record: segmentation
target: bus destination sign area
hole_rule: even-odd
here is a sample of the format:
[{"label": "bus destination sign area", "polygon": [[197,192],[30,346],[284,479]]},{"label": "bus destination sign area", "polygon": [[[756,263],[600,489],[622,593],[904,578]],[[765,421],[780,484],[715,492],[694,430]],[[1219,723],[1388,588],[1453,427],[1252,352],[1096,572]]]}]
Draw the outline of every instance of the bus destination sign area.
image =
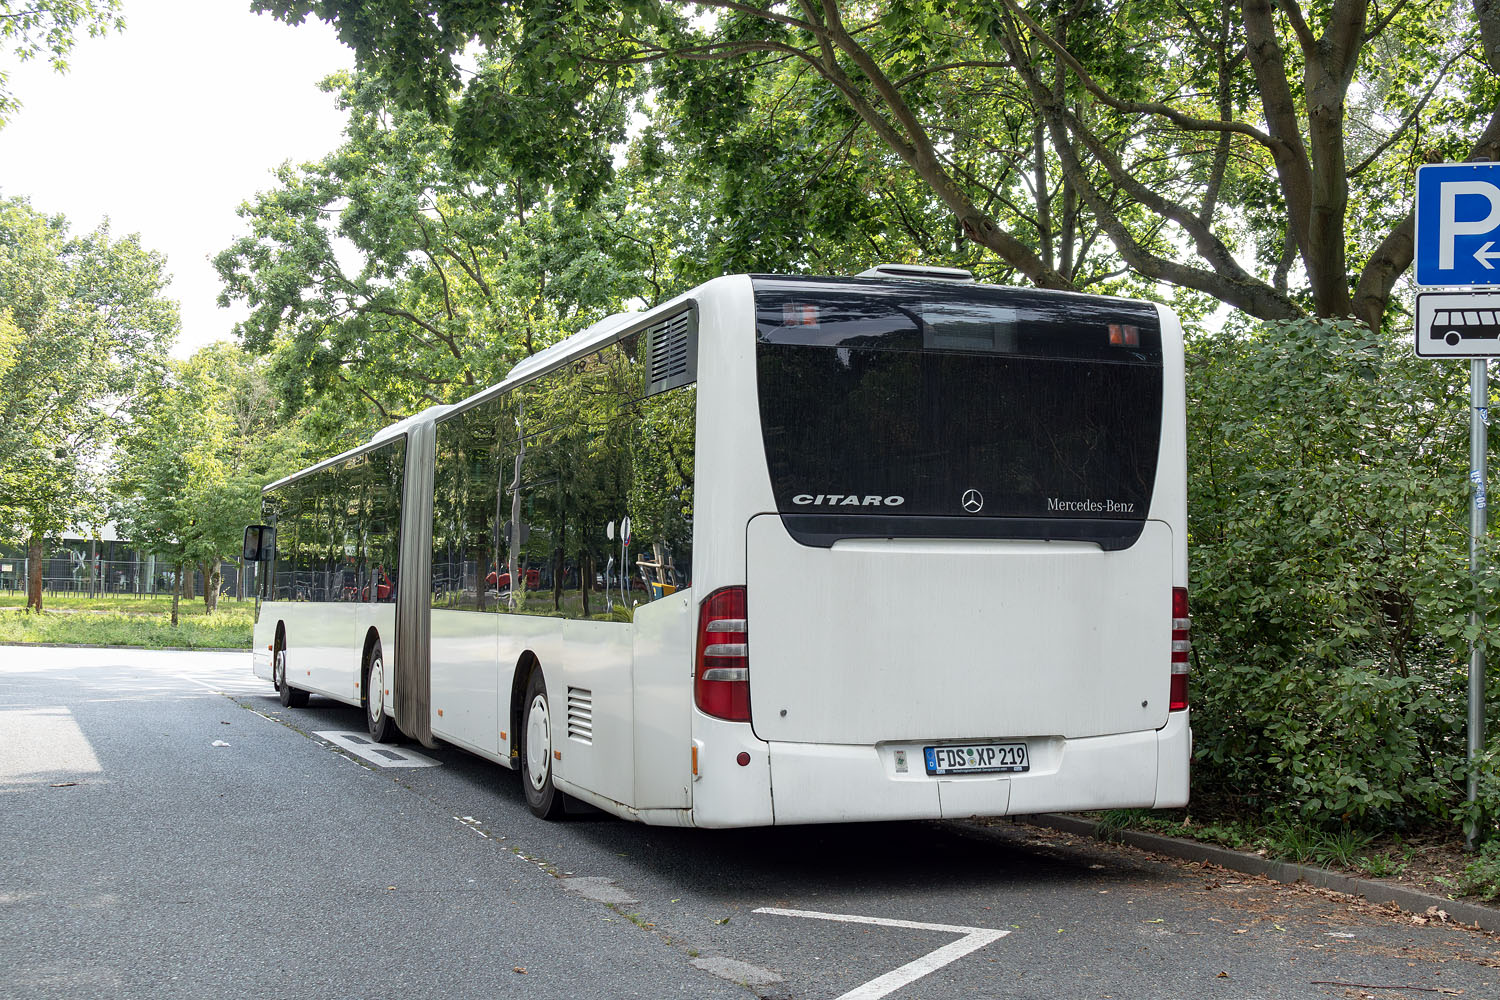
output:
[{"label": "bus destination sign area", "polygon": [[1440,358],[1484,358],[1500,356],[1500,290],[1490,292],[1431,292],[1418,294],[1415,318],[1415,352],[1419,357]]}]

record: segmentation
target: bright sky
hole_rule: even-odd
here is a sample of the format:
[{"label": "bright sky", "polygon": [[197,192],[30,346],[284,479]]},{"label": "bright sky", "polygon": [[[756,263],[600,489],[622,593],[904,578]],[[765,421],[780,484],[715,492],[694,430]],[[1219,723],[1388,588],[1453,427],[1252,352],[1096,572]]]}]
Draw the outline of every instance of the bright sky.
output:
[{"label": "bright sky", "polygon": [[66,215],[75,233],[88,232],[108,215],[115,236],[139,232],[146,247],[165,253],[173,280],[169,293],[181,303],[183,330],[175,355],[184,358],[201,345],[229,337],[244,308],[219,309],[214,301],[221,287],[209,259],[244,230],[235,207],[272,183],[270,171],[282,162],[314,160],[339,145],[343,121],[328,95],[316,89],[317,80],[354,62],[322,21],[292,27],[249,11],[249,0],[122,0],[127,30],[98,39],[83,38],[69,55],[70,72],[56,75],[41,59],[11,68],[10,90],[25,106],[0,133],[0,196],[28,196],[35,210]]}]

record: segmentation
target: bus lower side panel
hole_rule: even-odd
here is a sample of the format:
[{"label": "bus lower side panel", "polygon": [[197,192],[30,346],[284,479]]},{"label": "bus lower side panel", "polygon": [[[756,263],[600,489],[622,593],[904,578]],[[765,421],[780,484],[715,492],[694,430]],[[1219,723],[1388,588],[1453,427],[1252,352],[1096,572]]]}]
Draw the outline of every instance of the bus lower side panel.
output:
[{"label": "bus lower side panel", "polygon": [[386,662],[390,664],[393,642],[395,605],[384,603],[262,602],[254,632],[252,670],[255,676],[271,681],[271,650],[278,622],[282,624],[287,640],[288,676],[293,686],[355,706],[361,705],[360,677],[366,636],[373,630],[380,637]]}]

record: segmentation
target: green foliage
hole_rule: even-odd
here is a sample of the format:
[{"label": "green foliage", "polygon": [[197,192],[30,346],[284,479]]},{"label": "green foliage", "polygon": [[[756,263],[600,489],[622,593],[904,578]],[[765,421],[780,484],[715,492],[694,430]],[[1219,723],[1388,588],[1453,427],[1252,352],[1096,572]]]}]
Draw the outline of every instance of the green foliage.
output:
[{"label": "green foliage", "polygon": [[1357,857],[1355,866],[1373,878],[1393,878],[1401,875],[1409,868],[1410,849],[1408,849],[1406,858],[1398,859],[1389,852],[1384,852]]},{"label": "green foliage", "polygon": [[1492,901],[1500,897],[1500,841],[1492,841],[1483,845],[1475,857],[1455,879],[1445,880],[1457,896],[1476,896],[1485,901]]},{"label": "green foliage", "polygon": [[243,300],[252,311],[238,330],[247,349],[270,359],[268,376],[288,415],[306,412],[305,428],[327,453],[357,443],[376,428],[430,405],[455,401],[499,380],[516,362],[607,313],[631,296],[646,292],[640,258],[644,246],[618,199],[589,194],[599,202],[587,211],[569,195],[545,188],[493,155],[477,161],[460,156],[448,124],[390,106],[388,93],[371,81],[338,75],[326,82],[348,115],[345,144],[317,162],[278,170],[277,185],[240,209],[250,231],[215,258],[225,285],[224,302]]},{"label": "green foliage", "polygon": [[[700,260],[735,271],[849,256],[959,263],[1053,287],[1153,290],[1163,284],[1264,317],[1357,315],[1379,328],[1395,281],[1408,265],[1411,164],[1497,153],[1488,123],[1497,98],[1495,24],[1463,0],[1399,7],[1371,19],[1362,5],[1159,3],[1154,0],[1092,0],[1066,5],[1006,2],[765,4],[728,0],[585,0],[491,4],[452,0],[255,0],[253,6],[294,24],[314,15],[332,25],[391,107],[416,109],[452,132],[454,164],[468,171],[503,162],[507,180],[550,192],[585,210],[637,180],[621,173],[617,150],[633,117],[644,123],[629,162],[691,198]],[[476,71],[460,72],[459,54],[478,55]]]},{"label": "green foliage", "polygon": [[0,539],[37,540],[86,521],[102,521],[100,466],[111,440],[141,398],[144,388],[157,382],[178,325],[176,304],[164,298],[165,258],[144,249],[136,236],[114,239],[107,223],[91,234],[71,238],[65,218],[37,213],[25,199],[0,200]]},{"label": "green foliage", "polygon": [[186,362],[172,363],[165,379],[151,390],[112,458],[113,513],[125,535],[146,551],[166,558],[172,565],[203,566],[210,607],[216,596],[212,579],[221,560],[238,560],[244,526],[258,520],[261,485],[303,464],[295,435],[273,427],[273,404],[265,387],[262,367],[233,344],[219,343],[203,347]]},{"label": "green foliage", "polygon": [[[1491,644],[1491,627],[1467,630],[1464,618],[1478,595],[1467,573],[1467,396],[1462,367],[1415,360],[1408,345],[1349,324],[1299,321],[1197,338],[1189,351],[1190,550],[1193,554],[1195,786],[1198,794],[1217,804],[1332,830],[1347,824],[1375,828],[1445,819],[1463,793],[1466,643]],[[1496,579],[1482,587],[1492,605]]]},{"label": "green foliage", "polygon": [[[121,0],[0,0],[0,51],[21,62],[40,57],[47,58],[57,72],[67,71],[67,57],[80,33],[96,36],[124,29],[124,20],[118,13]],[[20,102],[8,89],[8,73],[0,67],[0,128],[20,108]]]},{"label": "green foliage", "polygon": [[[1459,813],[1467,830],[1473,829],[1493,837],[1500,828],[1500,739],[1492,739],[1484,751],[1476,756],[1470,770],[1474,778],[1475,790],[1475,801],[1471,804],[1466,803]],[[1493,676],[1495,665],[1492,661],[1488,668]]]}]

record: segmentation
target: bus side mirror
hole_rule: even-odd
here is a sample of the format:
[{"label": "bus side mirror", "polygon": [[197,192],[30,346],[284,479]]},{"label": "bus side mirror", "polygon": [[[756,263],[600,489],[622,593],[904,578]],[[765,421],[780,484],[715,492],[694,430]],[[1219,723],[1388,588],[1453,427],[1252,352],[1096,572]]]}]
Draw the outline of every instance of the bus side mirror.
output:
[{"label": "bus side mirror", "polygon": [[248,562],[256,562],[269,559],[274,555],[275,545],[275,529],[265,525],[252,525],[245,528],[242,556]]}]

